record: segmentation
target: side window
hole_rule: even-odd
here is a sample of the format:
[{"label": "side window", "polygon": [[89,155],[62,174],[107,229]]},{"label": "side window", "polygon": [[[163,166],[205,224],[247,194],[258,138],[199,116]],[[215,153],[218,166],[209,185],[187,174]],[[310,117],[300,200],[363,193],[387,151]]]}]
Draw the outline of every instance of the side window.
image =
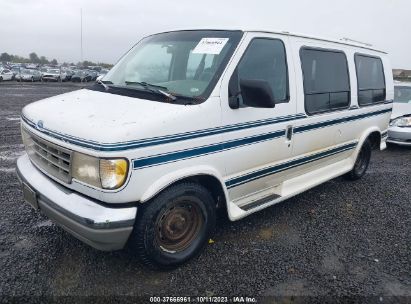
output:
[{"label": "side window", "polygon": [[300,52],[304,83],[305,105],[306,112],[309,114],[321,113],[346,108],[350,105],[350,92],[349,75],[347,61],[345,54],[342,51],[322,49],[302,48]]},{"label": "side window", "polygon": [[382,62],[380,58],[364,55],[359,54],[355,54],[355,61],[357,77],[358,89],[358,101],[359,105],[368,105],[384,101],[386,97],[386,91],[385,80]]},{"label": "side window", "polygon": [[240,62],[237,68],[239,79],[250,80],[264,80],[268,82],[273,94],[276,103],[287,102],[289,97],[288,80],[288,75],[286,57],[285,47],[282,41],[277,39],[272,39],[258,38],[253,40],[252,40]]}]

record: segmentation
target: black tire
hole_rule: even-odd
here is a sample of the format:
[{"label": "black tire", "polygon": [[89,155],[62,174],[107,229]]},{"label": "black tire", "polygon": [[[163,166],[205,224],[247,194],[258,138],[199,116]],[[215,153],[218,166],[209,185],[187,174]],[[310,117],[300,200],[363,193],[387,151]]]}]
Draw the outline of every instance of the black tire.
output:
[{"label": "black tire", "polygon": [[353,169],[345,175],[345,178],[352,181],[360,179],[365,174],[369,164],[371,156],[372,147],[370,142],[367,138],[363,144],[357,156],[356,162],[355,163]]},{"label": "black tire", "polygon": [[214,230],[216,219],[216,205],[210,192],[200,185],[193,183],[181,183],[170,187],[162,192],[150,201],[145,203],[142,208],[139,209],[134,229],[129,244],[132,248],[136,250],[142,262],[148,267],[158,269],[171,269],[191,259],[200,253]]},{"label": "black tire", "polygon": [[3,80],[3,79],[0,75],[0,82],[4,81]]}]

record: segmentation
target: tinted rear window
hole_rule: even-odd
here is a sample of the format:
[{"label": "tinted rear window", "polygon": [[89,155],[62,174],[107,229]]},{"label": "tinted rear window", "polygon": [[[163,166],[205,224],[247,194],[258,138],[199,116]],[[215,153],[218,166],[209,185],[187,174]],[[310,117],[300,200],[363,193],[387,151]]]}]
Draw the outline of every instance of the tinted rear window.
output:
[{"label": "tinted rear window", "polygon": [[300,53],[304,78],[305,108],[307,113],[311,114],[331,111],[348,107],[350,102],[350,91],[349,76],[346,56],[342,51],[319,49],[303,48]]},{"label": "tinted rear window", "polygon": [[380,58],[376,57],[359,54],[355,54],[355,61],[357,77],[358,87],[358,101],[359,105],[368,105],[381,102],[385,100],[386,94],[385,80],[382,61]]}]

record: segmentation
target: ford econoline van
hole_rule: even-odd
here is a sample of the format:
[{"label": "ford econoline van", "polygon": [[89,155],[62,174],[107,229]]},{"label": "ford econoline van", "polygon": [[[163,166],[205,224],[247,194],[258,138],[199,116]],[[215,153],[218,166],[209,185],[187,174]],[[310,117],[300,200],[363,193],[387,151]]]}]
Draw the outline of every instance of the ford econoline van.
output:
[{"label": "ford econoline van", "polygon": [[387,54],[368,45],[346,40],[335,41],[282,32],[225,30],[187,30],[161,33],[144,38],[122,57],[109,73],[91,87],[49,98],[27,105],[21,113],[21,130],[26,153],[17,160],[17,172],[22,185],[24,199],[78,239],[100,250],[119,250],[127,244],[134,248],[143,262],[154,267],[174,267],[197,255],[208,241],[216,224],[216,208],[224,208],[230,220],[237,220],[343,174],[352,181],[365,175],[373,148],[385,149],[393,97],[393,85],[391,68]]}]

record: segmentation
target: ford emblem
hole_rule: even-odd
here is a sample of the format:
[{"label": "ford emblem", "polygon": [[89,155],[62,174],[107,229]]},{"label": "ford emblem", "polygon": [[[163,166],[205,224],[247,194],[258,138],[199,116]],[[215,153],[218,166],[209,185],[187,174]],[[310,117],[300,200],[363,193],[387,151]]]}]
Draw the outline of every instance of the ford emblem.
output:
[{"label": "ford emblem", "polygon": [[40,119],[37,123],[37,127],[39,128],[43,128],[43,121],[41,120]]}]

